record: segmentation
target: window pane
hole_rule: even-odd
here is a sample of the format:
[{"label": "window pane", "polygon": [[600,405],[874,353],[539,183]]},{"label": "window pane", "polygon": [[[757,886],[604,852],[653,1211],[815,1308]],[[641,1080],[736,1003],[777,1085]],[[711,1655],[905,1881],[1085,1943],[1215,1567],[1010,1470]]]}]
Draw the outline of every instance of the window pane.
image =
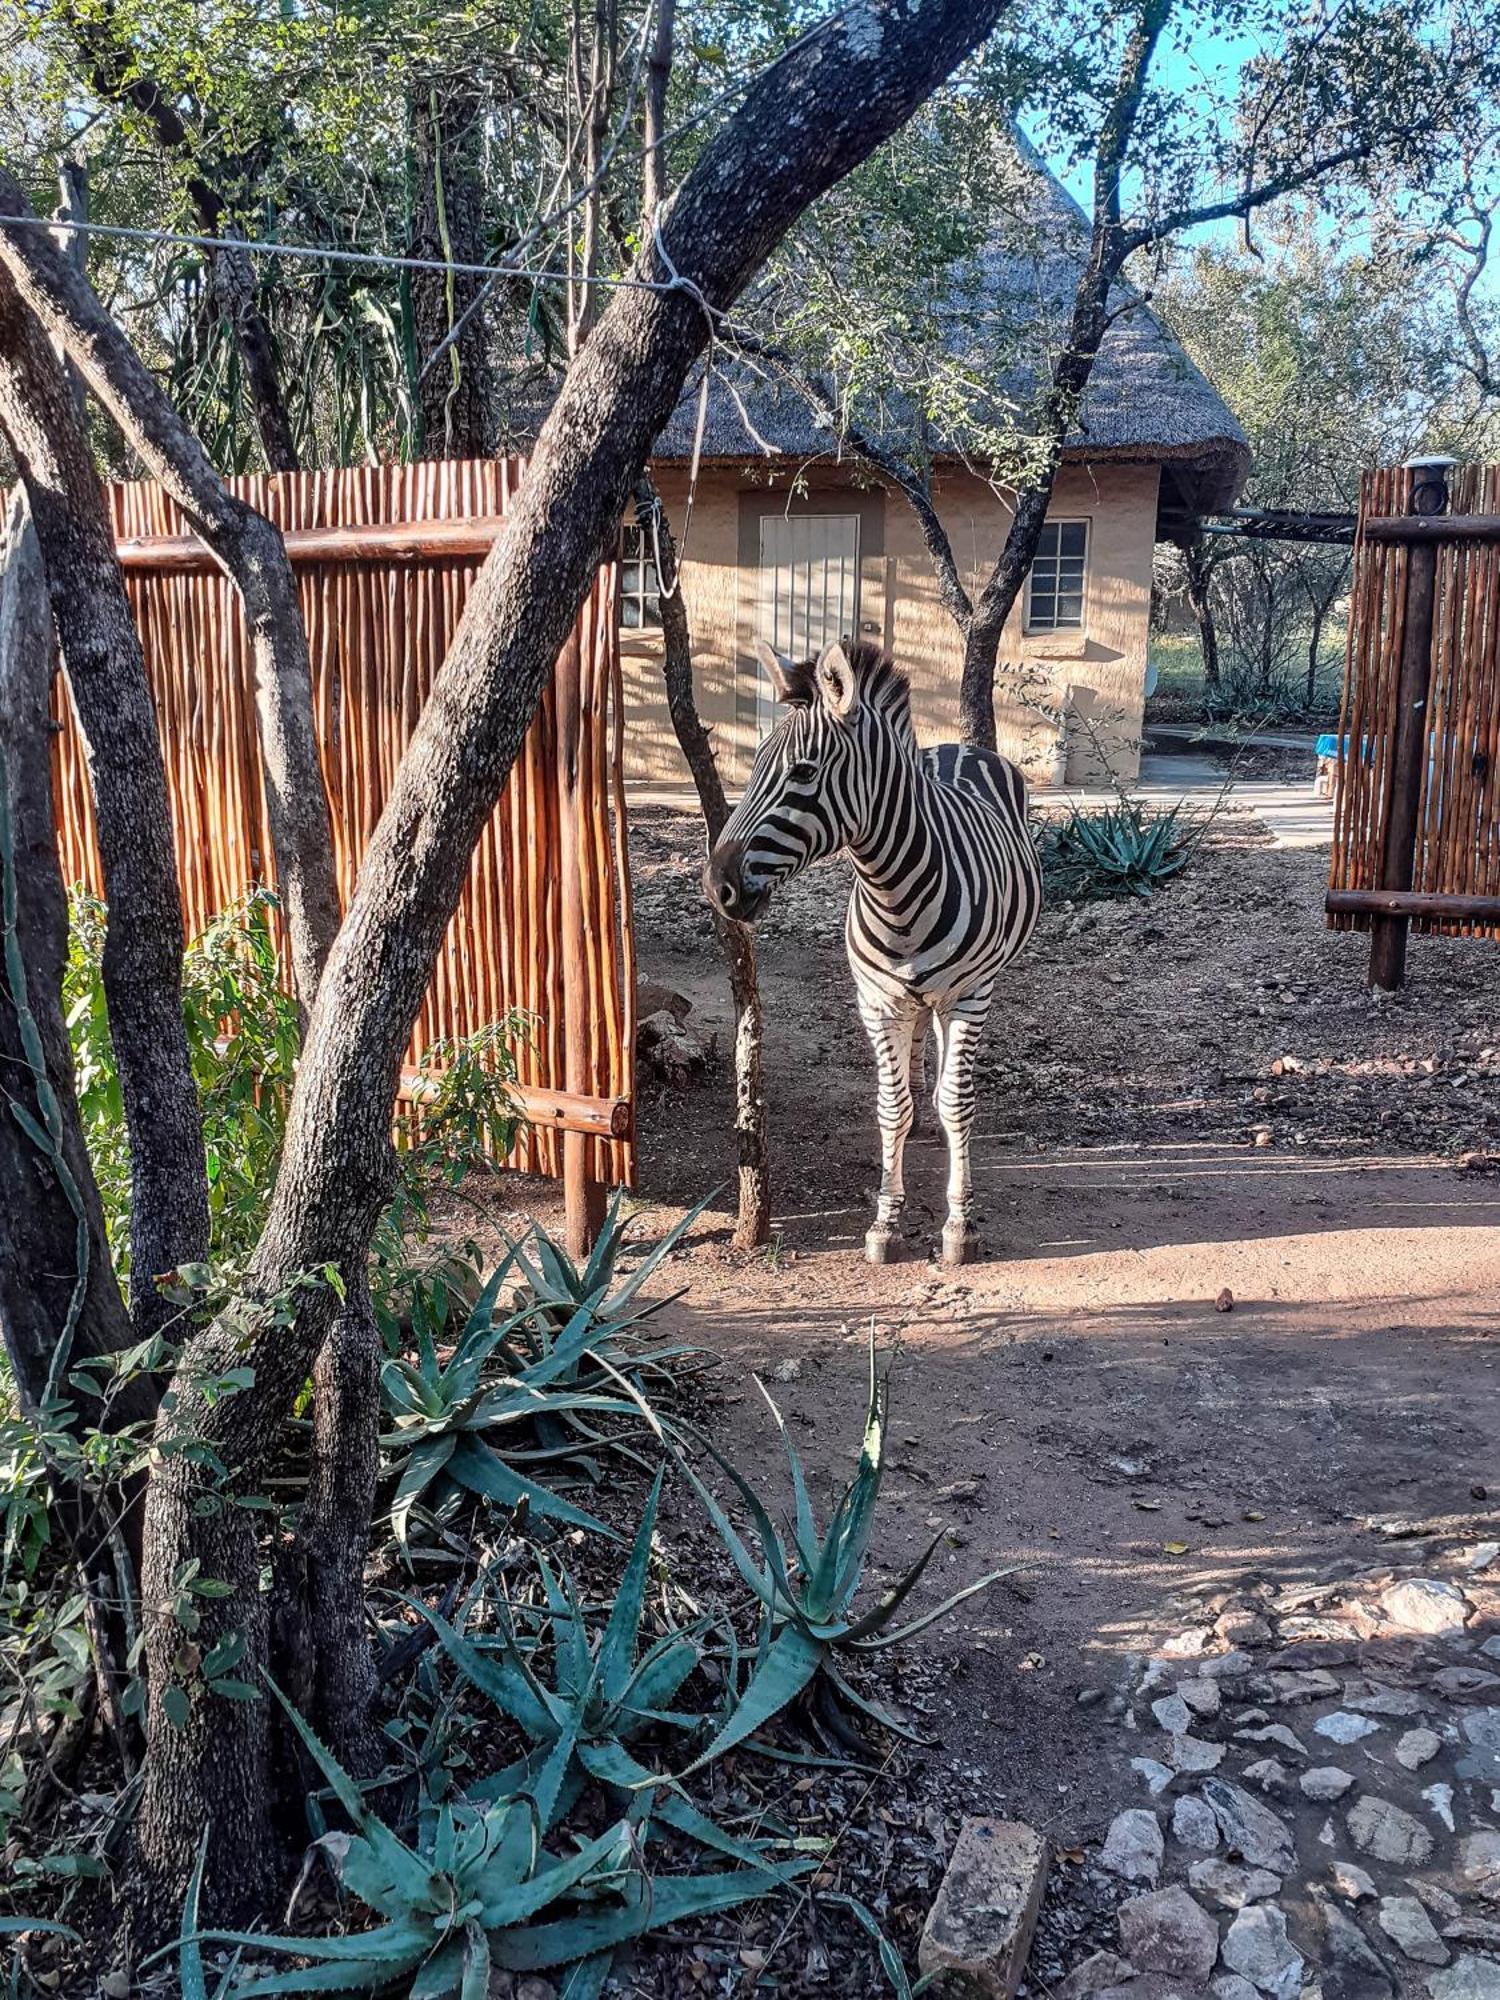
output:
[{"label": "window pane", "polygon": [[662,622],[659,597],[653,593],[643,598],[641,606],[641,621],[642,625],[660,626]]},{"label": "window pane", "polygon": [[1057,600],[1056,621],[1059,625],[1079,626],[1082,621],[1083,599],[1080,594],[1065,594]]},{"label": "window pane", "polygon": [[1081,522],[1059,524],[1061,553],[1069,557],[1075,557],[1081,562],[1085,554],[1087,530],[1086,524]]},{"label": "window pane", "polygon": [[1046,522],[1042,527],[1037,556],[1038,564],[1055,560],[1059,544],[1059,524],[1055,522]]},{"label": "window pane", "polygon": [[1033,590],[1031,601],[1029,622],[1033,629],[1050,629],[1055,622],[1057,599],[1049,592],[1038,592]]},{"label": "window pane", "polygon": [[621,600],[621,625],[623,629],[639,629],[642,622],[639,600],[629,596],[623,596]]}]

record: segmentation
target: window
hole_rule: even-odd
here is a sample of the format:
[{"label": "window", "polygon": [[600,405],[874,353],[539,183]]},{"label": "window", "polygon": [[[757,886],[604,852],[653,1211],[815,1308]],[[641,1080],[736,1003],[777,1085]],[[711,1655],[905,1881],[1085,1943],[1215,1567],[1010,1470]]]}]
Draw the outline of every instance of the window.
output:
[{"label": "window", "polygon": [[1088,530],[1087,521],[1048,521],[1044,525],[1028,584],[1025,624],[1027,632],[1039,633],[1082,628],[1084,621],[1084,593]]},{"label": "window", "polygon": [[641,630],[661,625],[659,580],[656,567],[653,536],[636,524],[628,524],[622,529],[620,591],[622,629]]}]

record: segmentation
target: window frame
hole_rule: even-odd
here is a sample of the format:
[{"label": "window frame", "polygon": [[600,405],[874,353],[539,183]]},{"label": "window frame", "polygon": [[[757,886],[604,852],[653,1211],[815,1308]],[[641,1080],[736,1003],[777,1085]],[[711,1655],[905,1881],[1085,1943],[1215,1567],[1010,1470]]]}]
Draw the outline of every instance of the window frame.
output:
[{"label": "window frame", "polygon": [[[656,551],[651,537],[639,523],[628,520],[622,523],[618,553],[619,573],[619,625],[622,638],[642,640],[662,631],[660,578],[656,567]],[[639,581],[632,587],[627,578],[631,567],[636,567]],[[627,611],[633,605],[637,611],[637,621],[632,623]]]},{"label": "window frame", "polygon": [[[1047,593],[1053,604],[1052,622],[1037,624],[1034,613],[1033,588],[1037,568],[1043,561],[1040,544],[1034,561],[1027,573],[1024,604],[1023,631],[1027,636],[1054,637],[1085,633],[1087,629],[1089,567],[1092,539],[1092,520],[1086,516],[1049,516],[1043,525],[1043,536],[1049,529],[1057,531],[1057,553],[1050,560],[1052,584]],[[1062,531],[1068,528],[1080,528],[1084,534],[1078,587],[1079,609],[1077,620],[1059,621],[1055,610],[1064,593],[1061,587],[1063,562]]]}]

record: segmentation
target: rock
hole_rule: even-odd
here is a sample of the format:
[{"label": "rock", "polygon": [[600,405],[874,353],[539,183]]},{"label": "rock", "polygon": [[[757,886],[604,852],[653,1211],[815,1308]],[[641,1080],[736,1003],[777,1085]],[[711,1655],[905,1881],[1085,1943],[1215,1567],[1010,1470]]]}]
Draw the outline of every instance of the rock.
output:
[{"label": "rock", "polygon": [[1386,1800],[1366,1795],[1348,1813],[1348,1830],[1359,1850],[1381,1861],[1406,1866],[1422,1866],[1429,1858],[1433,1848],[1432,1836],[1424,1826],[1410,1814]]},{"label": "rock", "polygon": [[1370,1875],[1356,1864],[1345,1860],[1337,1860],[1330,1865],[1330,1871],[1336,1892],[1347,1901],[1356,1902],[1373,1897],[1377,1894],[1376,1886]]},{"label": "rock", "polygon": [[1216,1850],[1219,1844],[1219,1832],[1218,1823],[1211,1808],[1199,1796],[1185,1795],[1176,1800],[1172,1820],[1172,1832],[1174,1839],[1184,1846],[1208,1852]]},{"label": "rock", "polygon": [[1356,1742],[1378,1730],[1381,1724],[1366,1717],[1343,1710],[1337,1710],[1317,1720],[1313,1727],[1315,1733],[1343,1746]]},{"label": "rock", "polygon": [[1179,1683],[1175,1692],[1195,1717],[1210,1718],[1218,1714],[1222,1703],[1222,1694],[1216,1682],[1205,1679],[1196,1679]]},{"label": "rock", "polygon": [[706,1067],[708,1052],[705,1043],[668,1009],[662,1009],[639,1020],[636,1033],[636,1050],[638,1055],[669,1083],[681,1081]]},{"label": "rock", "polygon": [[640,1020],[663,1011],[670,1013],[679,1022],[685,1022],[692,1010],[691,1003],[685,996],[661,982],[645,980],[637,983],[636,1016]]},{"label": "rock", "polygon": [[1435,1883],[1416,1878],[1411,1885],[1430,1915],[1438,1922],[1450,1922],[1461,1917],[1461,1907],[1456,1898]]},{"label": "rock", "polygon": [[1452,1785],[1437,1783],[1425,1788],[1421,1796],[1450,1833],[1455,1830],[1453,1810],[1454,1791]]},{"label": "rock", "polygon": [[1500,1950],[1500,1921],[1472,1916],[1460,1916],[1443,1924],[1441,1933],[1444,1938],[1453,1941],[1478,1943],[1491,1950]]},{"label": "rock", "polygon": [[1455,1585],[1440,1578],[1403,1579],[1390,1585],[1381,1593],[1379,1603],[1387,1622],[1399,1632],[1443,1636],[1462,1632],[1471,1607],[1468,1599]]},{"label": "rock", "polygon": [[1187,1978],[1200,1985],[1206,1982],[1218,1956],[1219,1940],[1217,1924],[1181,1886],[1130,1897],[1119,1907],[1118,1918],[1122,1946],[1131,1963],[1143,1969]]},{"label": "rock", "polygon": [[1152,1713],[1161,1729],[1171,1736],[1185,1735],[1190,1730],[1192,1718],[1188,1705],[1179,1693],[1157,1699],[1151,1705]]},{"label": "rock", "polygon": [[1294,1732],[1285,1725],[1277,1723],[1258,1728],[1244,1728],[1236,1731],[1236,1740],[1249,1743],[1273,1743],[1304,1759],[1307,1754],[1306,1748]]},{"label": "rock", "polygon": [[1339,1693],[1339,1685],[1332,1673],[1320,1668],[1289,1671],[1274,1671],[1267,1675],[1268,1697],[1280,1705],[1295,1705],[1332,1698]]},{"label": "rock", "polygon": [[1149,1792],[1153,1797],[1159,1795],[1173,1780],[1175,1773],[1171,1767],[1153,1759],[1143,1757],[1131,1759],[1131,1768],[1139,1774],[1147,1784]]},{"label": "rock", "polygon": [[1338,1767],[1320,1766],[1302,1773],[1299,1782],[1301,1791],[1308,1799],[1321,1803],[1330,1803],[1342,1797],[1355,1783],[1354,1776]]},{"label": "rock", "polygon": [[1157,1884],[1164,1851],[1164,1837],[1155,1814],[1145,1809],[1137,1808],[1122,1812],[1111,1822],[1100,1855],[1100,1863],[1107,1871],[1127,1881]]},{"label": "rock", "polygon": [[1215,1770],[1223,1759],[1225,1746],[1186,1734],[1172,1736],[1166,1758],[1178,1774],[1198,1774]]},{"label": "rock", "polygon": [[1500,1832],[1480,1831],[1468,1834],[1459,1842],[1458,1869],[1462,1884],[1468,1892],[1492,1903],[1500,1903]]},{"label": "rock", "polygon": [[1430,1686],[1447,1699],[1458,1701],[1491,1700],[1500,1689],[1500,1676],[1471,1666],[1450,1666],[1431,1675]]},{"label": "rock", "polygon": [[1210,1983],[1209,1991],[1215,2000],[1259,2000],[1254,1986],[1239,1973],[1225,1973],[1217,1976]]},{"label": "rock", "polygon": [[1101,1990],[1096,2000],[1201,2000],[1202,1989],[1193,1982],[1184,1980],[1178,1976],[1155,1973],[1139,1973],[1120,1984]]},{"label": "rock", "polygon": [[1495,1633],[1486,1638],[1481,1644],[1479,1651],[1489,1657],[1500,1658],[1500,1633]]},{"label": "rock", "polygon": [[1267,1870],[1248,1868],[1216,1859],[1193,1862],[1188,1871],[1192,1887],[1224,1908],[1236,1911],[1251,1903],[1277,1895],[1282,1887],[1281,1877]]},{"label": "rock", "polygon": [[1198,1627],[1186,1630],[1167,1640],[1161,1649],[1164,1656],[1171,1659],[1197,1658],[1207,1651],[1212,1635],[1209,1627]]},{"label": "rock", "polygon": [[1368,1941],[1358,1924],[1341,1908],[1326,1896],[1319,1896],[1317,1905],[1323,1928],[1322,1981],[1324,2000],[1390,2000],[1396,1984],[1383,1959]]},{"label": "rock", "polygon": [[1242,1650],[1235,1649],[1214,1658],[1204,1659],[1198,1667],[1199,1677],[1208,1677],[1220,1681],[1242,1677],[1251,1670],[1253,1663],[1249,1655]]},{"label": "rock", "polygon": [[1222,1962],[1275,2000],[1296,2000],[1302,1981],[1304,1959],[1288,1939],[1285,1914],[1276,1904],[1261,1903],[1243,1909],[1235,1916],[1222,1945]]},{"label": "rock", "polygon": [[1426,1910],[1416,1896],[1390,1896],[1381,1899],[1377,1914],[1378,1925],[1409,1960],[1430,1965],[1447,1965],[1450,1954],[1433,1926]]},{"label": "rock", "polygon": [[1457,1755],[1456,1768],[1460,1776],[1491,1784],[1500,1784],[1500,1707],[1487,1707],[1466,1712],[1459,1719],[1460,1734],[1465,1746]]},{"label": "rock", "polygon": [[959,1973],[973,1993],[995,2000],[1012,2000],[1021,1980],[1045,1886],[1048,1857],[1047,1841],[1024,1823],[981,1817],[966,1817],[919,1943],[918,1962],[921,1973]]},{"label": "rock", "polygon": [[1243,1777],[1266,1793],[1279,1793],[1286,1789],[1288,1781],[1287,1769],[1276,1758],[1264,1758],[1246,1767]]},{"label": "rock", "polygon": [[1096,1951],[1068,1974],[1055,1988],[1056,2000],[1089,2000],[1107,1988],[1119,1985],[1131,1977],[1135,1970],[1128,1962],[1107,1951]]},{"label": "rock", "polygon": [[1500,1561],[1500,1541],[1484,1541],[1475,1546],[1464,1559],[1464,1567],[1472,1573],[1484,1571]]},{"label": "rock", "polygon": [[1410,1689],[1363,1681],[1351,1680],[1345,1684],[1343,1699],[1345,1708],[1361,1714],[1389,1717],[1404,1717],[1420,1713],[1430,1705],[1421,1694]]},{"label": "rock", "polygon": [[1266,1644],[1271,1640],[1271,1629],[1265,1618],[1256,1613],[1242,1609],[1228,1609],[1215,1621],[1214,1632],[1231,1647]]},{"label": "rock", "polygon": [[1223,1779],[1207,1778],[1201,1790],[1216,1815],[1227,1850],[1253,1867],[1266,1867],[1285,1877],[1295,1865],[1295,1851],[1290,1831],[1276,1815],[1241,1788]]},{"label": "rock", "polygon": [[1427,1982],[1427,1989],[1433,2000],[1500,2000],[1500,1962],[1465,1954],[1457,1958],[1451,1966],[1430,1976]]},{"label": "rock", "polygon": [[1415,1771],[1435,1757],[1441,1749],[1441,1738],[1432,1730],[1425,1728],[1415,1728],[1402,1735],[1395,1748],[1396,1761],[1408,1771]]}]

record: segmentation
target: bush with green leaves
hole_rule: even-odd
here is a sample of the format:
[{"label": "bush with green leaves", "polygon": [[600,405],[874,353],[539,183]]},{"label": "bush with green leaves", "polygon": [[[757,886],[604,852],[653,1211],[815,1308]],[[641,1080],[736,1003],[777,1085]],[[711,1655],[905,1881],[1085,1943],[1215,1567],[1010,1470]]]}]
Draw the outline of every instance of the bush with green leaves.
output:
[{"label": "bush with green leaves", "polygon": [[870,1654],[915,1636],[1008,1572],[993,1571],[899,1628],[892,1622],[925,1570],[943,1535],[941,1530],[888,1593],[862,1614],[854,1609],[874,1528],[884,1463],[889,1382],[878,1373],[872,1333],[866,1426],[857,1470],[835,1508],[826,1531],[820,1534],[800,1460],[776,1404],[760,1384],[784,1442],[793,1491],[794,1523],[790,1548],[752,1485],[710,1440],[701,1440],[736,1489],[748,1513],[761,1554],[757,1560],[708,1486],[684,1459],[683,1468],[724,1541],[739,1574],[760,1605],[760,1639],[749,1681],[721,1729],[688,1770],[696,1770],[749,1738],[822,1676],[841,1699],[899,1735],[914,1734],[852,1687],[840,1665],[840,1655]]},{"label": "bush with green leaves", "polygon": [[1042,843],[1044,877],[1050,901],[1090,901],[1132,895],[1146,900],[1177,875],[1190,860],[1195,837],[1177,808],[1154,813],[1139,801],[1123,800],[1104,811],[1086,812],[1074,809],[1063,823],[1046,828]]}]

